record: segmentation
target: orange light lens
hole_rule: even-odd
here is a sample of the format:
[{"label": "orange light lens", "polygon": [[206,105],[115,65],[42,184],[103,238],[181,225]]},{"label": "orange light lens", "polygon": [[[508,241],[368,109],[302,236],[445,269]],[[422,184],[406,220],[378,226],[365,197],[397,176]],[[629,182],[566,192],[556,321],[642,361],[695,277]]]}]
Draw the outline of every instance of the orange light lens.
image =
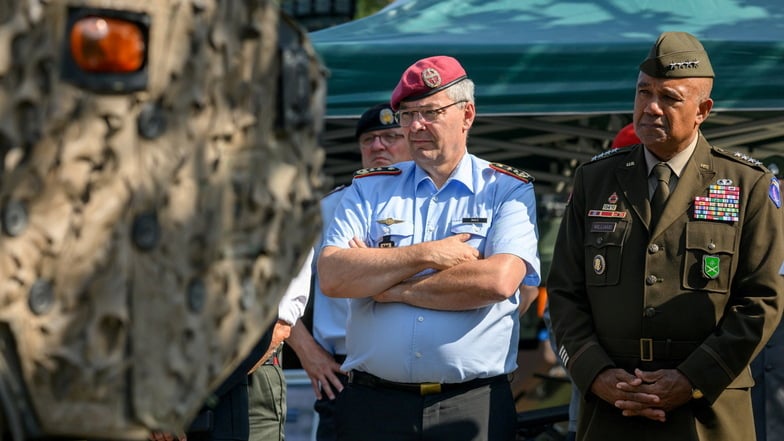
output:
[{"label": "orange light lens", "polygon": [[72,56],[77,65],[83,70],[90,72],[113,73],[130,73],[138,70],[143,66],[145,55],[145,38],[139,25],[129,21],[114,18],[94,17],[86,17],[75,22],[70,32],[70,47]]}]

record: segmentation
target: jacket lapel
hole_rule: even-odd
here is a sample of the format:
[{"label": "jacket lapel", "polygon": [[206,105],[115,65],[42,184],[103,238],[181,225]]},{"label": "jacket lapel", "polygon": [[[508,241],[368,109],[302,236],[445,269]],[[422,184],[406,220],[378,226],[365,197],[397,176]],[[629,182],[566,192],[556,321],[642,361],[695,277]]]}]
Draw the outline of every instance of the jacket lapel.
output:
[{"label": "jacket lapel", "polygon": [[625,163],[620,164],[616,172],[616,178],[624,192],[624,196],[629,202],[633,210],[642,221],[644,225],[648,228],[650,224],[651,211],[647,195],[648,195],[646,165],[642,145],[638,145],[626,158],[627,158]]}]

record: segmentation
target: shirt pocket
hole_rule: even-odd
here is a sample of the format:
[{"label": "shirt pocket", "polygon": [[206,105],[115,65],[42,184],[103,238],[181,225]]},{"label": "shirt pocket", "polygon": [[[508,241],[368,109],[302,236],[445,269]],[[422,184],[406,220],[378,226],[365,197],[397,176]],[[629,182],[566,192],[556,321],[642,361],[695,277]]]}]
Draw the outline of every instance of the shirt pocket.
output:
[{"label": "shirt pocket", "polygon": [[584,247],[585,253],[585,270],[586,284],[590,286],[605,286],[618,284],[620,279],[623,249],[629,222],[625,220],[602,220],[590,219],[585,237]]},{"label": "shirt pocket", "polygon": [[470,239],[466,242],[470,245],[476,248],[481,252],[485,243],[485,241],[489,233],[489,222],[477,223],[472,223],[457,221],[450,226],[450,232],[454,235],[463,233],[467,233],[471,235]]},{"label": "shirt pocket", "polygon": [[689,222],[686,227],[685,248],[685,254],[683,264],[683,288],[718,293],[728,293],[731,273],[734,258],[738,232],[737,228],[732,225],[716,222]]},{"label": "shirt pocket", "polygon": [[389,224],[379,223],[374,223],[370,231],[371,247],[395,247],[411,245],[414,232],[414,228],[413,224],[407,221]]}]

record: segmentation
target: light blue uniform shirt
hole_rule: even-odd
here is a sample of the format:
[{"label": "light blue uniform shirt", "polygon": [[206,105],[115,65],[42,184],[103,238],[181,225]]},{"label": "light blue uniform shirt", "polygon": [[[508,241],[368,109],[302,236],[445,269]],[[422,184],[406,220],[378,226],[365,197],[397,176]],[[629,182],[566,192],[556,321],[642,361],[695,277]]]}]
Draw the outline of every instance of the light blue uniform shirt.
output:
[{"label": "light blue uniform shirt", "polygon": [[[529,285],[539,285],[535,197],[533,184],[490,168],[488,162],[466,153],[453,174],[439,191],[425,172],[410,161],[396,164],[403,172],[398,175],[377,175],[355,178],[350,188],[346,189],[322,245],[347,248],[349,240],[355,236],[362,238],[369,247],[378,247],[380,242],[390,240],[398,247],[445,238],[460,233],[471,233],[469,244],[477,248],[484,257],[504,253],[516,255],[526,262],[527,275],[522,282]],[[378,303],[369,298],[351,299],[347,335],[348,358],[342,367],[346,370],[357,369],[391,381],[420,383],[425,382],[453,383],[510,373],[515,369],[519,334],[519,291],[513,297],[490,306],[466,311],[440,311],[415,307],[400,303]],[[401,222],[379,222],[388,219]]]},{"label": "light blue uniform shirt", "polygon": [[[349,300],[344,298],[331,298],[324,295],[320,288],[314,259],[313,273],[315,277],[313,305],[313,318],[312,331],[314,340],[328,352],[334,355],[346,355],[346,350],[345,338],[349,307]],[[322,198],[320,207],[324,226],[323,237],[333,218],[337,206],[344,192],[343,190],[333,192]],[[320,254],[321,246],[317,250],[316,255]]]}]

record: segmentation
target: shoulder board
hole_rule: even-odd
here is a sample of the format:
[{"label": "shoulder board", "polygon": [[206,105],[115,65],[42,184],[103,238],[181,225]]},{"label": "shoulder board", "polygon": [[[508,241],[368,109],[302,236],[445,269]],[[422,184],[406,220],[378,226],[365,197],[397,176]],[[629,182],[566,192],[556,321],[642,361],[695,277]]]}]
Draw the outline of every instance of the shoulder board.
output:
[{"label": "shoulder board", "polygon": [[348,185],[342,184],[344,185],[340,185],[334,188],[330,191],[323,196],[325,197],[329,196],[333,194],[341,191],[348,187]]},{"label": "shoulder board", "polygon": [[632,146],[627,146],[619,148],[609,149],[598,154],[591,158],[588,162],[596,161],[610,157],[623,152],[627,152],[635,145],[630,145]]},{"label": "shoulder board", "polygon": [[508,175],[527,183],[533,182],[535,180],[533,176],[526,172],[510,166],[504,164],[498,163],[490,163],[489,166],[493,169],[500,172]]},{"label": "shoulder board", "polygon": [[719,154],[723,156],[736,161],[756,168],[766,170],[762,162],[752,157],[742,153],[729,151],[718,147],[712,146],[712,149]]},{"label": "shoulder board", "polygon": [[355,178],[361,178],[370,176],[387,175],[398,175],[402,173],[400,169],[390,166],[385,166],[383,167],[377,167],[361,169],[356,171],[353,176]]}]

